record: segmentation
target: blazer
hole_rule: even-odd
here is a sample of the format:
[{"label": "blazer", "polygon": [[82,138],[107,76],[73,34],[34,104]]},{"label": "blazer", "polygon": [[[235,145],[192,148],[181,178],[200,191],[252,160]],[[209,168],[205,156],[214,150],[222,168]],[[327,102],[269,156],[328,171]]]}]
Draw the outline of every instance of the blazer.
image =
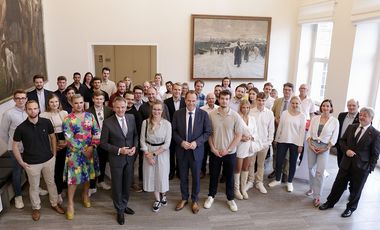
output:
[{"label": "blazer", "polygon": [[[171,97],[165,100],[164,101],[164,102],[166,105],[168,109],[170,118],[169,122],[173,120],[173,116],[176,111],[175,109],[173,97]],[[185,101],[183,97],[181,97],[180,102],[180,104],[179,109],[187,107],[186,106]]]},{"label": "blazer", "polygon": [[[339,126],[339,132],[338,139],[341,135],[341,134],[343,123],[348,113],[349,112],[341,112],[341,114],[340,112],[338,116]],[[352,124],[359,124],[359,111],[354,119]]]},{"label": "blazer", "polygon": [[[204,111],[196,107],[195,113],[195,117],[192,138],[189,142],[195,141],[198,147],[193,151],[194,159],[197,161],[203,159],[204,153],[204,144],[208,139],[211,134],[211,125],[208,114]],[[173,132],[172,131],[173,139],[176,144],[176,152],[179,159],[184,155],[186,150],[181,146],[182,141],[186,140],[186,107],[176,111],[173,116],[172,126]]]},{"label": "blazer", "polygon": [[279,126],[278,125],[277,120],[279,123],[280,117],[283,111],[282,110],[283,105],[284,97],[282,97],[277,99],[276,99],[273,104],[272,109],[273,115],[274,113],[275,120],[275,127]]},{"label": "blazer", "polygon": [[[108,118],[114,114],[114,113],[111,109],[106,106],[103,106],[104,118],[104,120]],[[99,124],[98,118],[96,112],[95,108],[96,107],[92,106],[86,111],[93,114],[98,124]]]},{"label": "blazer", "polygon": [[[343,169],[348,170],[351,164],[355,164],[361,170],[370,172],[374,170],[376,166],[377,161],[379,157],[380,149],[380,132],[370,125],[356,144],[355,141],[355,132],[360,124],[353,124],[349,125],[346,131],[342,137],[340,141],[340,147],[343,153],[343,157],[339,167]],[[349,157],[345,154],[349,149],[355,152],[357,154],[353,157]]]},{"label": "blazer", "polygon": [[[39,102],[37,94],[37,90],[35,88],[34,90],[27,93],[27,95],[28,101],[33,100],[37,101],[38,104]],[[48,97],[52,92],[46,89],[44,89],[45,103],[45,108],[47,108],[48,104]]]},{"label": "blazer", "polygon": [[123,154],[118,155],[119,148],[124,147],[130,147],[128,148],[136,147],[136,152],[137,150],[138,139],[134,116],[130,114],[125,114],[125,117],[128,130],[127,134],[125,137],[115,114],[110,117],[104,120],[101,134],[100,147],[108,152],[109,160],[110,164],[114,167],[123,167],[127,162],[127,155],[121,155]]}]

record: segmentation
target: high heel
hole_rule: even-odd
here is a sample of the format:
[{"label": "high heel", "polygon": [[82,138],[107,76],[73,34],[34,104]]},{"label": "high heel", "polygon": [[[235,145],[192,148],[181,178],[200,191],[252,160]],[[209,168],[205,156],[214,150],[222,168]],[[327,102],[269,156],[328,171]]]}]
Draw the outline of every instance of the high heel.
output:
[{"label": "high heel", "polygon": [[74,216],[74,211],[71,212],[67,210],[66,213],[66,219],[69,220],[73,220]]},{"label": "high heel", "polygon": [[90,208],[91,206],[91,201],[89,200],[83,200],[83,206],[86,208]]}]

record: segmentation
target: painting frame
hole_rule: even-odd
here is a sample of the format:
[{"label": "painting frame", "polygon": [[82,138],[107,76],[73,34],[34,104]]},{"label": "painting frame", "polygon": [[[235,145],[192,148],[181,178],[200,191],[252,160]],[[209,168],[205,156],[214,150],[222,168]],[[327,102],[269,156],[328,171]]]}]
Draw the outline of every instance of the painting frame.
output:
[{"label": "painting frame", "polygon": [[272,17],[266,17],[238,16],[191,14],[191,23],[191,79],[195,80],[197,79],[218,80],[224,77],[228,77],[239,80],[253,79],[267,81],[271,27]]}]

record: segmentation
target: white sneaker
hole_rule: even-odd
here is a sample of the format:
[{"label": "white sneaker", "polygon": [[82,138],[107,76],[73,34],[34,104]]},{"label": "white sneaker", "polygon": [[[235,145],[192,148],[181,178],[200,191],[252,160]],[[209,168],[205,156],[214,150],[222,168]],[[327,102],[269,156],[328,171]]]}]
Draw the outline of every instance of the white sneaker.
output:
[{"label": "white sneaker", "polygon": [[253,182],[248,181],[246,185],[246,191],[247,191],[252,188],[253,188]]},{"label": "white sneaker", "polygon": [[91,195],[96,193],[97,191],[97,189],[95,188],[93,189],[89,189],[88,192],[88,196],[91,197]]},{"label": "white sneaker", "polygon": [[313,195],[313,193],[314,193],[312,189],[310,189],[305,193],[308,197],[309,196]]},{"label": "white sneaker", "polygon": [[288,182],[287,185],[287,191],[289,192],[293,192],[293,184]]},{"label": "white sneaker", "polygon": [[274,187],[277,186],[281,184],[281,181],[280,181],[275,180],[271,182],[267,185],[270,187]]},{"label": "white sneaker", "polygon": [[24,208],[24,205],[23,201],[22,196],[16,196],[15,199],[15,206],[17,209],[21,209]]},{"label": "white sneaker", "polygon": [[234,212],[238,211],[238,208],[234,200],[228,200],[227,203],[231,211]]},{"label": "white sneaker", "polygon": [[267,191],[262,182],[258,182],[260,183],[257,183],[255,187],[262,193],[265,194],[267,193]]},{"label": "white sneaker", "polygon": [[212,205],[214,201],[214,198],[212,196],[208,196],[208,197],[204,204],[204,208],[207,209],[211,208]]},{"label": "white sneaker", "polygon": [[40,187],[39,188],[39,195],[42,196],[48,195],[48,191],[43,189]]},{"label": "white sneaker", "polygon": [[104,182],[100,182],[98,185],[98,187],[99,187],[105,190],[110,190],[111,188],[112,187]]}]

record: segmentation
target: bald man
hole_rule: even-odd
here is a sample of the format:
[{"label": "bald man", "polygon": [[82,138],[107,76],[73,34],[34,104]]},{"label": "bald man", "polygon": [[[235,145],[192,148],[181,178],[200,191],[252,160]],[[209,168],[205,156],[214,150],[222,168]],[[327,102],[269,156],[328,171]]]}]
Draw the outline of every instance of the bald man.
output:
[{"label": "bald man", "polygon": [[306,120],[310,120],[312,117],[315,111],[314,104],[313,100],[308,96],[309,90],[309,88],[307,84],[301,84],[299,88],[299,96],[301,100],[301,109],[304,114],[305,114],[306,118]]},{"label": "bald man", "polygon": [[[346,130],[349,125],[359,123],[359,112],[358,114],[359,108],[359,103],[356,99],[351,99],[347,101],[347,108],[348,112],[342,112],[338,115],[339,125],[339,139],[343,136]],[[343,153],[341,149],[339,144],[336,144],[337,152],[337,160],[338,166],[340,165],[343,155]]]}]

